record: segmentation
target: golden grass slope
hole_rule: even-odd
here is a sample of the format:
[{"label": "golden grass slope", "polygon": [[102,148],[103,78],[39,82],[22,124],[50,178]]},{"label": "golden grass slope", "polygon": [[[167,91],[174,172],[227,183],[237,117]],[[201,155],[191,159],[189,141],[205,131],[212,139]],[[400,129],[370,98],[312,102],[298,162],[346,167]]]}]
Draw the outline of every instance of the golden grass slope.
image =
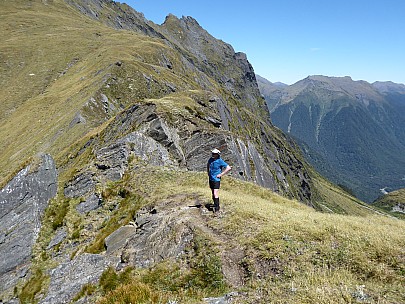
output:
[{"label": "golden grass slope", "polygon": [[[162,301],[176,300],[182,303],[200,303],[203,297],[217,296],[230,291],[237,291],[236,303],[400,303],[405,302],[405,222],[381,215],[351,216],[321,213],[296,201],[289,200],[256,185],[229,177],[224,178],[220,192],[223,215],[217,218],[210,216],[184,216],[183,221],[193,220],[193,224],[201,226],[200,232],[203,239],[210,240],[209,252],[216,252],[222,264],[218,266],[224,274],[219,289],[190,283],[190,268],[180,261],[166,261],[149,270],[132,270],[131,280],[119,283],[103,296],[102,286],[96,284],[94,294],[102,297],[101,303],[123,303],[125,299],[149,299],[153,304]],[[193,212],[196,198],[202,205],[210,202],[210,191],[207,186],[205,173],[182,172],[158,167],[141,167],[135,159],[131,166],[137,167],[110,189],[126,189],[129,198],[132,192],[145,198],[144,203],[156,206],[164,202],[186,213]],[[231,256],[236,252],[242,252],[237,268],[242,275],[238,279],[228,273],[224,265],[226,261],[223,257]],[[108,202],[116,200],[114,192],[109,192]],[[194,272],[195,279],[204,274]],[[86,222],[81,222],[75,226],[84,226]],[[139,202],[134,199],[134,206]],[[134,287],[142,288],[143,292]]]},{"label": "golden grass slope", "polygon": [[[286,199],[256,185],[225,177],[221,191],[221,200],[224,211],[224,218],[215,218],[209,221],[208,225],[233,244],[246,249],[249,253],[241,263],[253,270],[243,290],[249,295],[240,299],[243,303],[327,303],[357,302],[376,303],[402,303],[405,299],[405,222],[379,215],[353,216],[320,213],[298,202]],[[149,194],[151,200],[158,201],[168,196],[184,192],[188,193],[199,194],[209,203],[210,192],[206,185],[206,177],[204,173],[187,173],[156,169],[156,171],[149,169],[149,173],[140,172],[140,176],[148,176],[144,183],[150,186],[143,191]],[[133,182],[139,177],[134,176]]]},{"label": "golden grass slope", "polygon": [[[105,84],[117,62],[130,62],[139,75],[145,72],[154,74],[161,73],[157,58],[169,48],[157,40],[128,31],[118,31],[107,27],[84,16],[63,2],[54,0],[48,5],[41,1],[1,1],[0,6],[1,17],[0,22],[1,31],[0,60],[0,101],[1,105],[0,120],[0,172],[3,183],[30,158],[44,152],[52,153],[55,158],[63,150],[94,127],[104,121],[104,117],[88,121],[84,124],[69,125],[75,116],[86,104]],[[173,76],[162,70],[162,76],[169,81]],[[139,98],[146,97],[136,90],[131,96],[136,98],[138,92]]]}]

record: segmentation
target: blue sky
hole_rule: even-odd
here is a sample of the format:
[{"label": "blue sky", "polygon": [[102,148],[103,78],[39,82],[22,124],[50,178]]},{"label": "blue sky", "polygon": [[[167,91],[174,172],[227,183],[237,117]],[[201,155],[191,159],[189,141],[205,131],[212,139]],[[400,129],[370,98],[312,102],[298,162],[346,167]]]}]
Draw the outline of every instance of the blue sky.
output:
[{"label": "blue sky", "polygon": [[339,1],[317,0],[253,0],[249,1],[207,0],[203,1],[183,0],[121,0],[144,14],[146,18],[157,24],[163,23],[166,15],[172,13],[178,17],[191,16],[213,36],[232,45],[236,52],[245,52],[256,73],[273,82],[278,81],[291,84],[310,75],[343,76],[351,76],[354,80],[379,81],[391,81],[405,84],[405,0],[343,0]]}]

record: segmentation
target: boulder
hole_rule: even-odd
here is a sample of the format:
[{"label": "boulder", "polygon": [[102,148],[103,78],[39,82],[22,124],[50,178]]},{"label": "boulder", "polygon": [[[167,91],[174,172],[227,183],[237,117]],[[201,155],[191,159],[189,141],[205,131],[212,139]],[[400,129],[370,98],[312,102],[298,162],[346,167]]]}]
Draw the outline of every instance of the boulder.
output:
[{"label": "boulder", "polygon": [[98,194],[92,194],[83,202],[79,203],[76,207],[76,209],[79,213],[83,214],[97,209],[101,206],[102,202],[102,200]]},{"label": "boulder", "polygon": [[136,234],[136,227],[130,225],[126,225],[126,226],[121,227],[115,231],[105,239],[105,246],[107,249],[107,254],[110,254],[114,252],[118,249],[123,248],[126,244],[129,238]]},{"label": "boulder", "polygon": [[93,283],[96,284],[99,280],[104,270],[105,270],[110,266],[115,267],[119,259],[107,259],[103,256],[98,254],[81,254],[72,260],[61,264],[50,271],[50,283],[46,297],[38,303],[43,304],[57,304],[70,303],[77,293],[78,294],[84,285]]}]

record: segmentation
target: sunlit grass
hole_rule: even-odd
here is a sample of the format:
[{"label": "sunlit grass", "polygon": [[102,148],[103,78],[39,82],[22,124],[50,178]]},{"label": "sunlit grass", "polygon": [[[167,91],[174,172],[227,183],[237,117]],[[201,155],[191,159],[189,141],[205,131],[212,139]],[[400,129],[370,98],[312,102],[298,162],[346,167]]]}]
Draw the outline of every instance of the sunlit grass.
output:
[{"label": "sunlit grass", "polygon": [[[256,296],[260,293],[261,301],[273,302],[282,301],[301,303],[333,303],[363,301],[386,303],[400,302],[404,300],[405,282],[405,223],[370,211],[362,216],[351,216],[319,212],[298,202],[287,199],[256,185],[225,177],[221,185],[220,196],[224,217],[220,220],[211,221],[211,225],[251,252],[252,256],[246,258],[248,262],[258,260],[273,266],[273,270],[260,279],[252,278],[250,292]],[[158,201],[163,198],[178,193],[196,193],[209,202],[211,196],[204,173],[179,172],[155,168],[149,171],[148,190],[151,199]]]},{"label": "sunlit grass", "polygon": [[[110,116],[87,116],[87,124],[69,125],[76,112],[84,110],[87,101],[98,94],[105,93],[126,105],[137,102],[154,102],[157,106],[157,112],[175,123],[177,118],[196,119],[204,116],[204,108],[194,100],[204,101],[206,92],[197,90],[192,76],[195,71],[183,72],[178,56],[165,44],[157,40],[126,31],[116,31],[84,18],[78,13],[66,14],[64,1],[54,1],[55,6],[45,6],[39,1],[30,1],[30,11],[9,9],[13,6],[27,6],[26,1],[7,1],[2,3],[1,27],[6,29],[0,36],[6,42],[0,46],[1,55],[0,94],[2,105],[0,132],[0,173],[6,181],[40,152],[50,152],[57,160],[60,170],[60,189],[73,177],[90,164],[94,157],[91,147],[79,155],[81,148],[91,139],[100,135]],[[264,303],[339,303],[343,302],[398,303],[405,302],[405,257],[404,222],[378,215],[371,209],[346,193],[321,179],[313,179],[320,209],[331,214],[318,212],[298,202],[284,198],[267,189],[226,176],[222,183],[220,193],[223,216],[218,218],[207,217],[205,224],[235,246],[246,249],[243,262],[252,269],[252,275],[242,290],[252,299]],[[56,266],[50,260],[46,248],[56,229],[66,225],[68,232],[67,242],[78,242],[74,252],[64,252],[72,257],[86,250],[92,253],[104,253],[104,239],[118,228],[132,220],[137,210],[145,204],[156,204],[173,195],[183,194],[199,198],[205,203],[211,203],[211,194],[205,173],[147,166],[134,160],[138,168],[130,167],[123,180],[114,183],[99,185],[97,190],[103,197],[103,207],[94,214],[83,216],[74,209],[81,198],[66,200],[61,192],[52,202],[44,215],[43,226],[34,253],[34,264],[43,259],[50,263],[35,271],[20,290],[21,302],[34,302],[37,294],[44,292],[48,277],[46,271]],[[201,235],[194,257],[188,269],[170,260],[152,269],[136,270],[130,278],[108,271],[97,286],[85,286],[79,296],[94,293],[102,293],[101,303],[166,303],[171,300],[187,303],[200,302],[202,297],[209,295],[221,295],[228,290],[222,276],[217,244]],[[258,126],[249,110],[241,108],[240,112],[251,125],[239,134],[253,134]],[[176,73],[159,65],[162,53],[171,58],[173,67],[180,66]],[[81,236],[81,226],[87,219],[95,230]],[[177,92],[168,94],[166,83],[176,86]],[[105,85],[113,72],[118,83]],[[210,125],[198,122],[202,129]],[[150,78],[149,91],[145,75]],[[121,62],[122,69],[116,65],[117,60]],[[259,263],[264,269],[255,269]],[[348,216],[333,213],[353,214]],[[253,274],[260,271],[260,276]]]}]

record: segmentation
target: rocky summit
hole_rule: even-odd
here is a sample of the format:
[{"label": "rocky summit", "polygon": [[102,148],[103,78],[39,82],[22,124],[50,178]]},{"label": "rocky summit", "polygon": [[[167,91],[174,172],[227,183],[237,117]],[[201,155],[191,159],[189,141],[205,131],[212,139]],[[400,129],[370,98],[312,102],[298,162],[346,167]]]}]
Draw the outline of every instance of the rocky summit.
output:
[{"label": "rocky summit", "polygon": [[[268,303],[273,295],[261,293],[271,281],[281,281],[276,290],[285,290],[293,273],[308,283],[293,266],[303,256],[311,262],[304,272],[321,271],[318,267],[335,255],[336,248],[344,252],[353,246],[343,238],[349,226],[338,214],[375,217],[382,230],[389,230],[393,224],[380,219],[379,212],[324,179],[303,159],[297,145],[270,122],[266,102],[260,94],[254,71],[245,54],[236,52],[230,45],[213,37],[191,17],[168,16],[162,25],[156,25],[127,5],[108,0],[18,0],[1,2],[0,65],[0,95],[2,106],[0,117],[0,170],[1,174],[0,211],[0,303],[230,303],[235,300],[251,302],[258,298]],[[381,257],[370,264],[363,255],[341,292],[351,300],[359,296],[379,298],[378,285],[371,285],[367,294],[360,294],[356,288],[366,264],[379,270],[382,262],[391,274],[390,286],[402,286],[395,267],[401,262],[399,237],[393,234],[388,252],[395,252],[395,258]],[[221,185],[221,213],[213,216],[210,191],[207,186],[206,164],[212,148],[218,148],[232,169]],[[346,272],[352,256],[344,254],[341,270],[332,258],[328,265]],[[391,289],[386,292],[390,299],[399,299]],[[369,242],[378,244],[378,236],[368,231],[375,238]],[[369,246],[367,250],[381,250],[379,246]],[[307,221],[316,227],[307,231]],[[299,297],[308,298],[304,291]]]}]

